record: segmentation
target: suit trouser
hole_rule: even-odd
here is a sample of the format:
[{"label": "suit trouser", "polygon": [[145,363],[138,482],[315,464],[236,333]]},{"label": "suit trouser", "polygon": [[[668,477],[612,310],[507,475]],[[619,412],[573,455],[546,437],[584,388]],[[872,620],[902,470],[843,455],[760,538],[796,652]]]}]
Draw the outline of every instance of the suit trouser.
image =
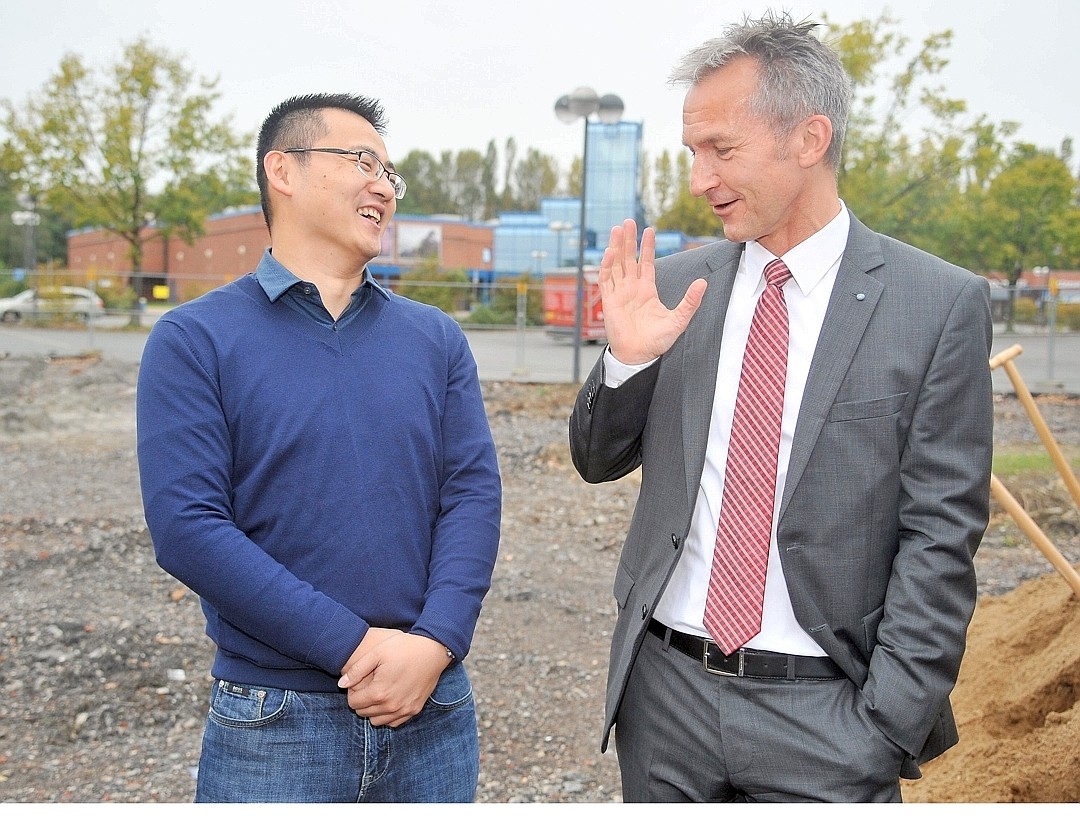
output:
[{"label": "suit trouser", "polygon": [[772,679],[721,676],[707,673],[700,662],[674,649],[654,634],[646,634],[628,681],[615,726],[615,742],[622,776],[623,798],[625,802],[734,801],[788,802],[807,801],[848,802],[900,802],[899,776],[904,751],[888,739],[863,715],[857,687],[848,680]]}]

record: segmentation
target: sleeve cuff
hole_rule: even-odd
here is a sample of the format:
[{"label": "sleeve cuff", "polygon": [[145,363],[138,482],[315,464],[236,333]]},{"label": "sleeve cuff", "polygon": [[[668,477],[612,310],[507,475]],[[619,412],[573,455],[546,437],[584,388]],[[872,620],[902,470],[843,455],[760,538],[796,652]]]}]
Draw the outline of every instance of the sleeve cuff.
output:
[{"label": "sleeve cuff", "polygon": [[631,378],[657,361],[657,358],[645,363],[634,365],[628,365],[619,361],[611,353],[609,345],[603,352],[603,385],[613,388],[617,388]]}]

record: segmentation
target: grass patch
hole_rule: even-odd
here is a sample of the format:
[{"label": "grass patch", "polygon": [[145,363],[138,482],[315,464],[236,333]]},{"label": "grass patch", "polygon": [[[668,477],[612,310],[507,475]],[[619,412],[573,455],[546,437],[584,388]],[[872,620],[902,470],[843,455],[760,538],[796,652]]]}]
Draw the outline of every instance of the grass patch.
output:
[{"label": "grass patch", "polygon": [[[1011,449],[1000,451],[995,450],[993,458],[992,469],[995,474],[1000,477],[1006,477],[1019,474],[1057,472],[1057,468],[1053,460],[1043,447],[1026,449]],[[1074,451],[1073,456],[1063,449],[1066,458],[1071,465],[1075,466],[1077,458]]]}]

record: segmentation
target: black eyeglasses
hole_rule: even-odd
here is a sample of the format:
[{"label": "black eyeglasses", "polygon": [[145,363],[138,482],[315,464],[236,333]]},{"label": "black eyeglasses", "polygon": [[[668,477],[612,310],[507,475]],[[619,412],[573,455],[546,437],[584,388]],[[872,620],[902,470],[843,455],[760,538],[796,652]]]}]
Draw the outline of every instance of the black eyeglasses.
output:
[{"label": "black eyeglasses", "polygon": [[314,148],[290,148],[282,150],[283,153],[294,153],[317,152],[356,157],[355,165],[360,172],[368,178],[377,181],[385,174],[393,188],[395,197],[399,200],[403,198],[408,186],[399,173],[387,169],[378,157],[369,151],[363,150],[355,151],[337,148],[328,148],[316,147]]}]

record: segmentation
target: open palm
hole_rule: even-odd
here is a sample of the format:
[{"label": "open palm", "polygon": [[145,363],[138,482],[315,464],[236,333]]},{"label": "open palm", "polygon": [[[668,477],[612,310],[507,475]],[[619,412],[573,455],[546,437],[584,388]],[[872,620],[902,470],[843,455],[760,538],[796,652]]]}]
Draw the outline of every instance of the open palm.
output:
[{"label": "open palm", "polygon": [[636,223],[630,219],[613,228],[601,263],[598,279],[607,338],[612,356],[623,364],[634,365],[648,362],[664,354],[685,330],[701,302],[707,284],[704,279],[695,279],[677,306],[671,310],[659,299],[655,279],[655,231],[649,226],[643,231],[639,258],[637,247]]}]

